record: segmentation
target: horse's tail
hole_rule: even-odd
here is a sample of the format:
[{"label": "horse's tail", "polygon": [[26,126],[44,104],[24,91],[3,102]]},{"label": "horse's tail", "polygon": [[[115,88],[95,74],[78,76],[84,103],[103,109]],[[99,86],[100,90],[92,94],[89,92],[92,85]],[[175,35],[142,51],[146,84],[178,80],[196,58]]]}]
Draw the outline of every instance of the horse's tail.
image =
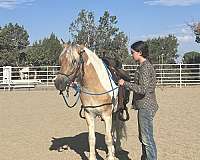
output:
[{"label": "horse's tail", "polygon": [[127,133],[125,121],[123,121],[119,120],[117,112],[115,112],[113,113],[112,122],[112,132],[113,140],[116,152],[121,150],[122,149],[121,146],[121,141],[124,137],[125,140],[127,140]]}]

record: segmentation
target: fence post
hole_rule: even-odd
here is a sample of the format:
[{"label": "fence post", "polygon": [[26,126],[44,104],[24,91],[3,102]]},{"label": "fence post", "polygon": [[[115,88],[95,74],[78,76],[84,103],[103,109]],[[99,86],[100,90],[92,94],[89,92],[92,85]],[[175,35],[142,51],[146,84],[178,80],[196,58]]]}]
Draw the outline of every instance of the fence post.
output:
[{"label": "fence post", "polygon": [[200,82],[200,63],[199,66],[199,80],[198,78],[199,82],[198,83]]},{"label": "fence post", "polygon": [[163,83],[163,64],[159,64],[161,65],[161,86]]},{"label": "fence post", "polygon": [[[12,71],[12,67],[10,66],[3,66],[3,82],[6,86],[7,83],[8,87],[9,92],[11,88]],[[5,91],[5,86],[4,89]]]},{"label": "fence post", "polygon": [[179,66],[180,64],[180,88],[182,88],[182,64],[180,62]]},{"label": "fence post", "polygon": [[47,67],[47,88],[48,86],[48,65]]},{"label": "fence post", "polygon": [[30,84],[30,68],[28,66],[28,87]]}]

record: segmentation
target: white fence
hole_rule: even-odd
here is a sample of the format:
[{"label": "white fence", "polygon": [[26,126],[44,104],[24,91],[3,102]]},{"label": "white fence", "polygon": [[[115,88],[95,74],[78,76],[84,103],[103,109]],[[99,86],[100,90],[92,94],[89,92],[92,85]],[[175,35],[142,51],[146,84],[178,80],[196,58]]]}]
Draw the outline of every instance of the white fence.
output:
[{"label": "white fence", "polygon": [[[173,85],[177,87],[178,86],[180,87],[190,85],[200,85],[200,64],[155,64],[154,67],[156,71],[157,84],[160,85]],[[123,68],[129,72],[132,78],[134,77],[134,73],[137,67],[137,65],[123,65]],[[134,79],[131,80],[134,81]]]},{"label": "white fence", "polygon": [[[0,88],[6,89],[7,87],[10,91],[11,88],[35,88],[36,86],[43,87],[47,87],[54,86],[54,79],[59,69],[59,66],[45,66],[25,67],[17,67],[3,66],[5,67],[0,67]],[[12,72],[11,73],[11,74],[8,73]]]},{"label": "white fence", "polygon": [[[54,79],[59,69],[59,66],[46,66],[24,67],[11,67],[7,66],[9,67],[0,67],[0,88],[9,88],[7,89],[14,88],[34,88],[35,86],[40,87],[46,87],[53,86],[54,84]],[[200,85],[200,64],[157,64],[155,65],[154,66],[156,71],[157,83],[159,85],[172,85],[178,87],[186,86],[191,85]],[[129,72],[132,78],[132,81],[134,81],[134,73],[137,67],[137,65],[123,65],[123,68]]]}]

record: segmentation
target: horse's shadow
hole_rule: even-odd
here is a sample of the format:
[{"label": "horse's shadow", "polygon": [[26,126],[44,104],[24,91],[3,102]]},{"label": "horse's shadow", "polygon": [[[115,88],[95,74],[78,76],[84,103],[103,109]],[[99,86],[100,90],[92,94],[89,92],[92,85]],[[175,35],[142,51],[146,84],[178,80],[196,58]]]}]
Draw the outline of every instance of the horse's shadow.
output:
[{"label": "horse's shadow", "polygon": [[[83,132],[85,133],[81,133],[73,137],[69,137],[55,138],[53,137],[51,141],[52,143],[50,147],[49,148],[50,151],[55,150],[59,152],[70,149],[74,151],[78,154],[79,154],[82,160],[88,160],[87,155],[86,157],[85,152],[89,152],[88,136],[88,132]],[[96,137],[96,149],[104,151],[107,153],[107,147],[105,143],[105,137],[104,135],[97,132],[95,133]],[[130,158],[128,156],[128,152],[123,150],[123,151],[118,154],[116,154],[116,157],[120,160],[130,160]],[[99,152],[96,152],[97,158],[99,160],[105,160],[97,153]]]}]

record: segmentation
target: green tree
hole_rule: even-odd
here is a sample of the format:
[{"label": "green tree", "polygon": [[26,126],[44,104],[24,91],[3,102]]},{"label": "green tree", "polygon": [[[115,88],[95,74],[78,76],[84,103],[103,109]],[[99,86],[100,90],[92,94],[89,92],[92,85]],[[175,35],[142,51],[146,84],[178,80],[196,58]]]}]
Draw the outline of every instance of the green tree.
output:
[{"label": "green tree", "polygon": [[29,64],[36,65],[58,65],[58,58],[61,52],[62,48],[62,47],[59,40],[58,39],[55,35],[56,34],[52,33],[49,38],[45,38],[42,40],[36,41],[33,45],[27,52],[27,59],[29,63]]},{"label": "green tree", "polygon": [[[192,65],[187,65],[182,67],[186,68],[188,69],[184,71],[186,72],[189,73],[184,75],[188,77],[193,77],[195,80],[199,80],[200,78],[198,77],[199,73],[200,56],[200,53],[199,52],[191,51],[193,52],[188,52],[184,54],[183,59],[183,63],[188,64],[194,64]],[[195,81],[192,82],[195,83]]]},{"label": "green tree", "polygon": [[17,66],[21,65],[22,59],[25,58],[21,55],[22,51],[23,50],[29,45],[29,41],[28,40],[29,36],[27,32],[24,28],[23,26],[20,26],[16,23],[14,26],[12,23],[8,23],[10,24],[6,25],[2,28],[0,28],[0,66],[9,65]]},{"label": "green tree", "polygon": [[187,24],[192,30],[194,33],[196,37],[195,42],[200,43],[200,22],[196,22],[198,23]]},{"label": "green tree", "polygon": [[184,54],[183,59],[183,63],[188,64],[200,64],[200,53],[199,52],[191,51],[193,52],[188,52]]},{"label": "green tree", "polygon": [[94,49],[95,43],[96,28],[94,14],[93,12],[90,12],[86,10],[81,10],[81,11],[78,15],[77,19],[73,22],[71,24],[69,28],[69,32],[71,33],[73,40],[73,42],[75,42],[79,44],[83,44],[87,46],[86,47],[93,49]]},{"label": "green tree", "polygon": [[196,40],[194,40],[198,43],[200,43],[200,21],[199,23],[195,25],[194,31],[196,38]]},{"label": "green tree", "polygon": [[[96,40],[96,50],[98,55],[102,56],[102,53],[105,52],[108,57],[110,57],[109,56],[114,58],[117,52],[118,48],[117,44],[114,43],[117,42],[118,44],[119,37],[116,37],[117,33],[118,33],[119,29],[120,28],[116,27],[117,21],[117,17],[115,16],[111,16],[108,11],[105,11],[103,16],[101,17],[100,17],[97,29]],[[115,41],[112,40],[116,39],[115,40]]]},{"label": "green tree", "polygon": [[42,40],[36,41],[33,45],[33,46],[28,49],[27,54],[27,60],[30,65],[38,66],[45,65],[58,65],[58,59],[62,49],[62,45],[61,45],[59,40],[58,39],[55,35],[56,34],[52,33],[49,38],[45,38]]},{"label": "green tree", "polygon": [[129,57],[127,48],[128,44],[128,39],[124,32],[120,32],[118,27],[117,26],[117,17],[115,16],[110,15],[108,11],[105,11],[103,16],[99,18],[99,22],[95,23],[94,14],[93,12],[85,11],[87,10],[83,10],[78,14],[78,18],[73,22],[72,23],[69,29],[73,39],[73,42],[80,44],[84,44],[89,48],[96,51],[94,52],[101,57],[105,54],[107,57],[116,58],[120,59],[121,62],[125,62],[126,58],[124,57]]},{"label": "green tree", "polygon": [[110,55],[120,60],[122,63],[127,64],[131,64],[133,61],[130,54],[128,54],[128,38],[125,34],[124,32],[120,32],[116,34],[111,43],[111,46],[114,48],[110,48]]},{"label": "green tree", "polygon": [[150,57],[153,63],[161,64],[161,63],[165,64],[166,63],[173,64],[177,58],[178,57],[177,53],[177,49],[179,44],[178,45],[177,38],[173,35],[169,35],[165,37],[161,37],[150,39],[148,39],[147,42],[149,46],[149,49]]}]

